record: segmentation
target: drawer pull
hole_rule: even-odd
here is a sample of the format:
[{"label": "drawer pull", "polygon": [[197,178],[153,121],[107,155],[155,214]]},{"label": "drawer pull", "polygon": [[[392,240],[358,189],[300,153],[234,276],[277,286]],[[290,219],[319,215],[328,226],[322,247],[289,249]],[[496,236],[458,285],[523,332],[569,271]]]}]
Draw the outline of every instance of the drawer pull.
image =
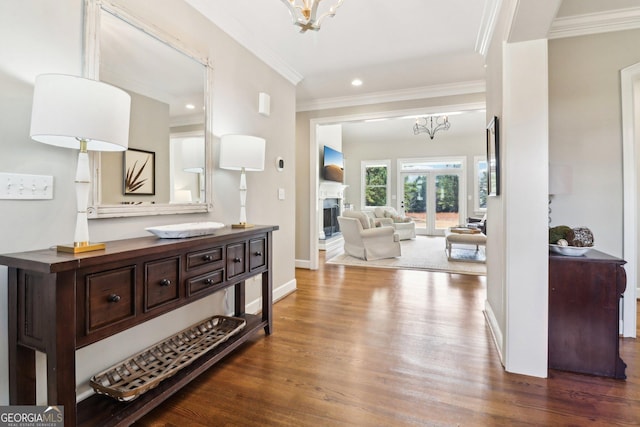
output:
[{"label": "drawer pull", "polygon": [[162,286],[170,286],[171,284],[172,283],[170,279],[163,279],[158,283]]},{"label": "drawer pull", "polygon": [[233,260],[234,263],[240,263],[242,261],[241,258],[235,257]]},{"label": "drawer pull", "polygon": [[204,255],[202,258],[203,260],[209,262],[207,261],[211,261],[213,260],[213,256],[211,255]]},{"label": "drawer pull", "polygon": [[259,257],[262,256],[262,252],[258,251],[254,253],[254,257],[255,256]]},{"label": "drawer pull", "polygon": [[209,286],[214,284],[214,280],[210,278],[205,279],[205,284]]},{"label": "drawer pull", "polygon": [[116,303],[120,301],[121,299],[121,297],[119,295],[115,294],[111,294],[107,297],[107,301],[111,303]]}]

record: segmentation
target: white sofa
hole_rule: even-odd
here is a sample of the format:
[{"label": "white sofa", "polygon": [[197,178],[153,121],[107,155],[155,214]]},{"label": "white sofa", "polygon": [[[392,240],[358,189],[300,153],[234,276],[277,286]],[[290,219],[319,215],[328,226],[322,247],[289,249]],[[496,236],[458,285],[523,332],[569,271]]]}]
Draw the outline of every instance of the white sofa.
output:
[{"label": "white sofa", "polygon": [[338,218],[339,225],[344,239],[344,250],[348,255],[367,260],[374,260],[401,256],[401,248],[398,235],[392,227],[375,227],[369,217],[365,214],[361,212],[351,211],[345,211]]},{"label": "white sofa", "polygon": [[377,226],[389,226],[394,228],[400,237],[400,240],[407,240],[416,238],[415,222],[409,218],[400,216],[393,207],[386,206],[384,207],[378,207],[371,211]]}]

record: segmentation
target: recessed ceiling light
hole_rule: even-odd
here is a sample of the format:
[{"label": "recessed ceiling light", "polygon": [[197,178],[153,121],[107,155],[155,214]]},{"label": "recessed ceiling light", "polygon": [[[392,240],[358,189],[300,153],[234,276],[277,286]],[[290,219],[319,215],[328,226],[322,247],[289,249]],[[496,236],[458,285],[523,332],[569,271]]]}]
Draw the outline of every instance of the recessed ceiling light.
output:
[{"label": "recessed ceiling light", "polygon": [[363,83],[364,82],[360,79],[356,78],[357,79],[352,80],[351,85],[357,87],[362,85]]},{"label": "recessed ceiling light", "polygon": [[190,109],[190,110],[195,109],[195,106],[192,104],[187,104],[186,103],[185,108]]}]

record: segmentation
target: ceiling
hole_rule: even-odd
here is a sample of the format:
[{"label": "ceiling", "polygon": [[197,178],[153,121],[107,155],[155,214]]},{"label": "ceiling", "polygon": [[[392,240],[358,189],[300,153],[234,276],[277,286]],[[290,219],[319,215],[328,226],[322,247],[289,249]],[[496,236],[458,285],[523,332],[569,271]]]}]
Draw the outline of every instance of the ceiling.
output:
[{"label": "ceiling", "polygon": [[[494,7],[500,0],[344,0],[335,17],[324,19],[320,31],[302,33],[293,25],[288,11],[282,0],[184,0],[298,86],[296,91],[298,110],[321,100],[341,100],[367,96],[411,91],[420,92],[420,88],[447,87],[463,82],[484,83],[484,57],[478,52],[489,25]],[[638,9],[639,0],[564,0],[556,16],[565,19],[574,16],[596,15],[611,9]],[[318,10],[328,9],[337,0],[323,0]],[[355,77],[364,81],[361,87],[353,87],[350,83]]]},{"label": "ceiling", "polygon": [[[335,17],[325,19],[319,32],[298,33],[282,0],[185,0],[223,30],[295,84],[298,111],[334,106],[361,105],[380,99],[393,100],[393,94],[403,94],[407,100],[419,98],[421,93],[440,88],[464,87],[467,91],[484,92],[484,57],[481,53],[495,6],[501,0],[344,0]],[[639,0],[563,0],[549,38],[576,35],[575,25],[590,26],[595,22],[616,21],[615,16],[607,13],[612,10],[627,10],[638,19]],[[385,121],[370,121],[358,120],[342,124],[345,135],[368,135],[367,140],[387,141],[395,135],[412,134],[413,118],[393,118]],[[476,132],[484,127],[485,115],[482,110],[449,117],[452,125],[446,137],[459,133]],[[337,0],[322,0],[319,10],[327,10]],[[363,79],[363,86],[353,87],[350,83],[355,78]]]}]

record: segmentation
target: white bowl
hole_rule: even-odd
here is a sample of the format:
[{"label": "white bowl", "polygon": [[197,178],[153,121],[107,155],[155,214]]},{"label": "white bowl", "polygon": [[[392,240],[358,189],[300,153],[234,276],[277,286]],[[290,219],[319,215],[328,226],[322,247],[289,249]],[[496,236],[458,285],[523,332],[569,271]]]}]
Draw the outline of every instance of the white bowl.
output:
[{"label": "white bowl", "polygon": [[594,246],[588,247],[562,246],[555,244],[549,244],[549,249],[553,252],[563,255],[570,256],[581,256],[588,252],[590,249],[594,249]]},{"label": "white bowl", "polygon": [[217,230],[224,227],[224,223],[212,222],[196,222],[192,223],[187,223],[150,227],[145,228],[145,230],[161,238],[185,238],[213,234]]}]

